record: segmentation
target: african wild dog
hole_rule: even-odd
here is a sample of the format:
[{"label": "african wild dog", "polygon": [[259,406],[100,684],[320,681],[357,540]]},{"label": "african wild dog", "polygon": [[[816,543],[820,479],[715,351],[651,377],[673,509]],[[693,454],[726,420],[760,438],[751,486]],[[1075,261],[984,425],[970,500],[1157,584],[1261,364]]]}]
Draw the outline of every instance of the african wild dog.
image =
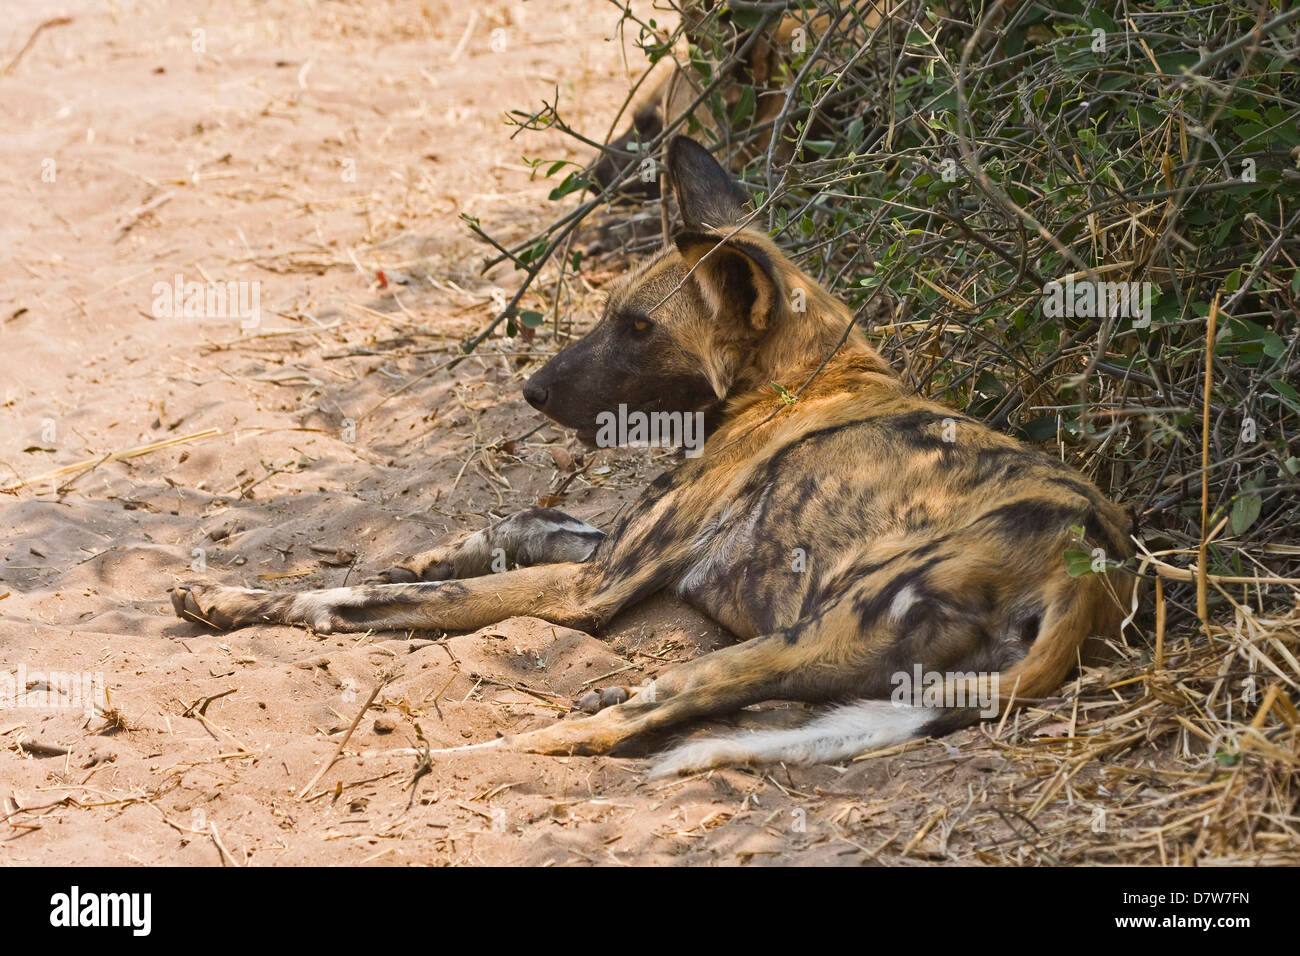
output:
[{"label": "african wild dog", "polygon": [[[611,292],[602,320],[583,338],[567,346],[527,381],[523,394],[534,407],[589,440],[599,413],[623,405],[640,411],[704,412],[709,433],[702,453],[661,474],[608,535],[555,511],[533,510],[402,563],[384,583],[287,594],[212,585],[178,585],[171,596],[179,616],[223,629],[261,622],[306,624],[320,631],[411,628],[471,630],[522,614],[577,628],[598,628],[619,610],[667,587],[745,640],[667,671],[645,691],[613,689],[583,704],[601,711],[477,746],[554,754],[605,752],[631,737],[774,698],[843,704],[796,730],[762,732],[689,744],[671,753],[659,769],[671,772],[744,761],[826,761],[975,722],[975,709],[892,705],[892,677],[920,665],[925,672],[999,673],[1000,705],[1051,693],[1074,667],[1090,635],[1116,635],[1131,581],[1115,571],[1071,577],[1063,560],[1078,527],[1113,560],[1130,555],[1127,514],[1069,467],[957,413],[909,392],[856,327],[848,309],[790,262],[764,232],[743,226],[745,195],[702,146],[680,136],[671,142],[666,165],[687,228]],[[489,575],[491,552],[499,546],[518,568]],[[804,387],[791,404],[771,386]],[[790,559],[797,548],[807,557],[802,571]]]},{"label": "african wild dog", "polygon": [[[680,0],[683,31],[674,54],[659,59],[641,86],[648,91],[634,103],[626,130],[608,143],[590,171],[594,187],[607,188],[626,166],[645,163],[644,146],[684,121],[704,139],[729,144],[730,164],[734,171],[768,150],[779,118],[789,127],[804,119],[799,109],[787,113],[790,82],[804,53],[810,56],[829,29],[836,28],[838,37],[874,47],[879,55],[869,58],[880,69],[894,62],[890,52],[927,9],[931,18],[924,20],[933,30],[945,29],[944,5],[920,4],[913,0],[853,0],[834,11],[823,5],[812,8],[793,7],[760,30],[739,27],[734,10],[717,9],[719,0]],[[812,115],[808,138],[815,141],[831,135],[830,129],[856,116],[866,123],[864,148],[885,133],[886,116],[878,112],[878,105],[848,94],[823,103]],[[653,198],[659,196],[659,178],[632,175],[619,188],[625,195]],[[731,118],[748,109],[750,114],[744,124],[753,134],[735,141],[729,128],[719,129],[715,110]],[[720,82],[711,95],[696,69],[678,65],[696,58],[708,63],[708,73]],[[777,164],[786,165],[794,154],[788,135],[779,135],[772,153]],[[720,60],[711,55],[715,38],[721,40]],[[741,106],[743,97],[753,97],[752,107]]]}]

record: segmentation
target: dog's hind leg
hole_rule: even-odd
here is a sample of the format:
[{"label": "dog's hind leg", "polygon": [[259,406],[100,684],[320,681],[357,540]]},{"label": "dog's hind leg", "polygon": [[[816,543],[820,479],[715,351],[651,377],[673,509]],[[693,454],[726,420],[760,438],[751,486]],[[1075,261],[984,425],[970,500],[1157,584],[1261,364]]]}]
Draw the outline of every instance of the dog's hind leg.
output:
[{"label": "dog's hind leg", "polygon": [[800,688],[803,693],[791,694],[785,690],[794,674],[807,669],[803,654],[787,645],[784,636],[777,634],[755,638],[742,644],[716,651],[681,665],[640,689],[630,701],[604,709],[591,716],[565,719],[543,728],[503,738],[500,746],[510,750],[557,755],[605,753],[632,737],[672,727],[696,718],[726,714],[752,703],[787,695],[807,699],[812,688]]},{"label": "dog's hind leg", "polygon": [[507,749],[553,754],[600,754],[635,736],[668,728],[695,718],[720,715],[767,699],[788,699],[815,702],[855,695],[877,668],[878,650],[897,639],[897,629],[887,622],[865,630],[853,608],[845,603],[795,625],[703,656],[680,665],[641,688],[632,699],[589,716],[558,721],[550,726],[505,738],[501,746]]},{"label": "dog's hind leg", "polygon": [[602,531],[580,520],[551,508],[531,508],[497,521],[485,529],[404,559],[379,574],[373,581],[380,583],[403,583],[469,578],[519,567],[555,563],[588,561],[606,536]]}]

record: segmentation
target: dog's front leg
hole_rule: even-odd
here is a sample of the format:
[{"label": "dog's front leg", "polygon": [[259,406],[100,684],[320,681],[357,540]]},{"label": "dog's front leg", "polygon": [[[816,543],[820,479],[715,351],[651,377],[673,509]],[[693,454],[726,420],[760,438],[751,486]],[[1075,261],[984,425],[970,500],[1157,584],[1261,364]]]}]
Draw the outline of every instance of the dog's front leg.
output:
[{"label": "dog's front leg", "polygon": [[[391,629],[472,630],[515,616],[534,616],[557,624],[589,630],[599,627],[620,609],[655,592],[676,578],[689,560],[689,544],[699,525],[699,517],[677,503],[659,487],[653,487],[605,544],[592,560],[541,564],[463,579],[431,582],[370,584],[289,594],[204,584],[179,584],[172,591],[172,603],[179,617],[221,629],[259,623],[304,624],[323,632]],[[570,528],[587,539],[585,547],[592,547],[590,534]]]},{"label": "dog's front leg", "polygon": [[245,588],[202,584],[179,584],[172,589],[172,604],[179,617],[223,630],[258,623],[306,625],[322,633],[373,629],[472,630],[513,616],[530,615],[564,626],[593,629],[604,623],[623,603],[622,589],[608,586],[605,570],[593,565],[562,563],[526,568],[460,581],[423,582],[412,584],[373,584],[285,594]]},{"label": "dog's front leg", "polygon": [[376,580],[382,582],[403,583],[467,578],[505,571],[510,568],[562,562],[584,562],[590,559],[605,536],[600,530],[580,520],[551,508],[531,508],[495,522],[487,528],[404,559],[382,572]]}]

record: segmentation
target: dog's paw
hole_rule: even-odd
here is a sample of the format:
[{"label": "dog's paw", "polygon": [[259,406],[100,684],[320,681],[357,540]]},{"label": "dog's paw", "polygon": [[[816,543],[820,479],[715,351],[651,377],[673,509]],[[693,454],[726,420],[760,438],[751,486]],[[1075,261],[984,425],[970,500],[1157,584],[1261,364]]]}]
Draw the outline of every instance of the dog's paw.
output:
[{"label": "dog's paw", "polygon": [[363,579],[363,583],[368,585],[383,584],[395,584],[414,583],[419,580],[415,572],[401,565],[397,565],[381,570]]},{"label": "dog's paw", "polygon": [[244,588],[188,582],[176,584],[171,590],[171,601],[176,614],[183,619],[220,630],[226,630],[256,622],[280,622],[287,596]]},{"label": "dog's paw", "polygon": [[209,596],[214,586],[194,583],[177,584],[170,589],[171,602],[176,615],[182,619],[217,629],[227,629],[234,623],[215,607]]},{"label": "dog's paw", "polygon": [[574,702],[573,711],[589,714],[593,714],[608,707],[620,704],[628,700],[633,692],[629,688],[622,686],[611,686],[602,689],[589,691]]},{"label": "dog's paw", "polygon": [[444,553],[444,549],[437,549],[410,557],[385,569],[368,579],[365,583],[380,584],[397,584],[440,581],[454,579],[457,575],[453,564]]}]

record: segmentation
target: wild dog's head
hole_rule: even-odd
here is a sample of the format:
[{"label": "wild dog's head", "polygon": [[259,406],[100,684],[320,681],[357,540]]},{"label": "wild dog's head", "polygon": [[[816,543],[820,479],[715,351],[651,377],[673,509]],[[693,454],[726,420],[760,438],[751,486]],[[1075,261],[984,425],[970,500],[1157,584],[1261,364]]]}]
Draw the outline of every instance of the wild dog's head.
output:
[{"label": "wild dog's head", "polygon": [[746,226],[745,193],[701,145],[679,136],[668,145],[667,168],[684,226],[669,246],[631,272],[611,290],[601,321],[584,337],[564,348],[525,383],[524,396],[530,404],[590,443],[602,413],[618,414],[620,404],[629,412],[711,412],[736,390],[763,380],[777,352],[788,363],[790,347],[812,353],[825,337],[806,327],[810,322],[844,330],[843,308],[792,264],[762,230]]}]

